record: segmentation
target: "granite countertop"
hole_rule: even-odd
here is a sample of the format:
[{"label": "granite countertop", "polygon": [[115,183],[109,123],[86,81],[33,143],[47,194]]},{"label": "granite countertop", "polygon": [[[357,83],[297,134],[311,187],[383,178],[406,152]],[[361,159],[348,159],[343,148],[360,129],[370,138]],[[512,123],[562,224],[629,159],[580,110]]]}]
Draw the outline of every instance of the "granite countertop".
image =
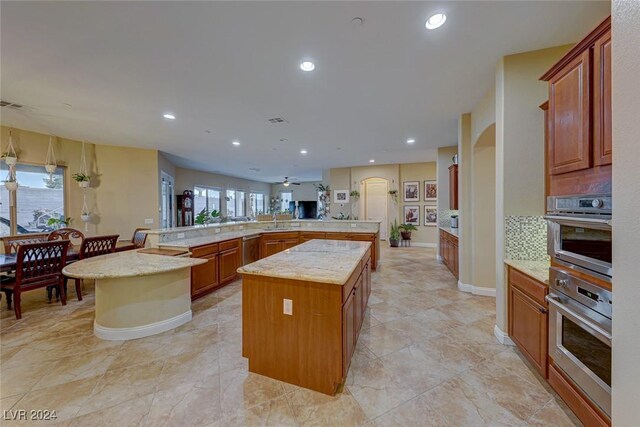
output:
[{"label": "granite countertop", "polygon": [[439,227],[439,229],[448,233],[456,237],[459,237],[459,230],[458,228],[444,227]]},{"label": "granite countertop", "polygon": [[538,281],[548,285],[550,262],[549,260],[544,261],[524,260],[505,260],[504,263],[535,279]]},{"label": "granite countertop", "polygon": [[245,238],[262,234],[286,232],[324,232],[373,233],[378,231],[355,229],[349,226],[337,226],[328,228],[324,227],[323,228],[317,227],[301,226],[297,227],[270,229],[251,229],[239,231],[232,231],[228,232],[222,231],[220,233],[204,236],[175,240],[168,242],[160,243],[157,247],[164,248],[181,248],[181,249],[199,246],[216,243],[227,240],[239,238]]},{"label": "granite countertop", "polygon": [[238,273],[298,280],[318,282],[339,285],[344,285],[356,268],[371,244],[370,242],[343,241],[331,240],[312,240],[237,269]]},{"label": "granite countertop", "polygon": [[81,260],[68,265],[62,270],[65,275],[73,278],[94,279],[120,278],[150,275],[192,267],[200,264],[207,263],[207,259],[181,257],[145,254],[142,254],[137,251],[124,251]]}]

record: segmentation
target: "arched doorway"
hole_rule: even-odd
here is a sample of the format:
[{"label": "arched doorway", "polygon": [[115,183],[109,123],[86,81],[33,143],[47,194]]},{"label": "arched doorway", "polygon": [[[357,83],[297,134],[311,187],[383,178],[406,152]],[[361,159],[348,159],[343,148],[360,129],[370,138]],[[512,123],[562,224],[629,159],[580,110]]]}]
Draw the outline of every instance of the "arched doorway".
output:
[{"label": "arched doorway", "polygon": [[380,226],[380,239],[387,240],[388,210],[388,189],[389,187],[388,180],[381,178],[368,178],[361,182],[363,198],[362,204],[363,204],[364,219],[381,221]]}]

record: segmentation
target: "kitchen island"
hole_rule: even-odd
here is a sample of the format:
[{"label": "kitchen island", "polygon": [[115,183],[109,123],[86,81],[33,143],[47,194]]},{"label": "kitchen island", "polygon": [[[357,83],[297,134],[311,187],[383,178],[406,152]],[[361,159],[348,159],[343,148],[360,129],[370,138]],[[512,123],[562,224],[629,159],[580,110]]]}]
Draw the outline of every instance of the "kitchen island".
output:
[{"label": "kitchen island", "polygon": [[237,269],[243,275],[243,356],[249,358],[249,371],[327,394],[333,395],[345,380],[363,319],[371,288],[371,242],[325,240],[312,240]]},{"label": "kitchen island", "polygon": [[190,276],[192,267],[207,262],[203,259],[140,253],[136,251],[125,251],[86,259],[70,264],[64,268],[63,274],[71,278],[95,280],[95,310],[94,333],[97,337],[107,340],[128,340],[152,335],[172,329],[190,321],[191,317]]}]

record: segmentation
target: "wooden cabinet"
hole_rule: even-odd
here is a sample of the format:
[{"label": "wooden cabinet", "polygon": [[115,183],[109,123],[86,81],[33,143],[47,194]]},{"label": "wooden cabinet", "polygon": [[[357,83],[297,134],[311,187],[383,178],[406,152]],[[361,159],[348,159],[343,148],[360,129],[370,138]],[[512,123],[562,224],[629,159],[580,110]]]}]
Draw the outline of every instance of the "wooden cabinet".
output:
[{"label": "wooden cabinet", "polygon": [[303,243],[310,240],[319,239],[325,239],[326,237],[326,233],[322,232],[300,232],[300,243]]},{"label": "wooden cabinet", "polygon": [[327,232],[326,235],[326,239],[333,240],[350,240],[351,238],[351,233],[337,232]]},{"label": "wooden cabinet", "polygon": [[240,239],[236,239],[221,243],[220,244],[219,262],[220,270],[220,284],[222,285],[236,280],[239,276],[237,270],[242,264],[242,243]]},{"label": "wooden cabinet", "polygon": [[342,338],[343,342],[342,355],[343,377],[346,377],[350,364],[355,349],[356,339],[355,314],[355,295],[356,291],[355,287],[350,293],[343,306],[342,311]]},{"label": "wooden cabinet", "polygon": [[557,62],[540,80],[548,81],[549,91],[548,111],[545,117],[545,156],[547,188],[547,195],[565,195],[607,193],[611,193],[611,173],[612,151],[611,126],[611,43],[610,18],[609,17]]},{"label": "wooden cabinet", "polygon": [[291,248],[299,244],[299,239],[297,238],[292,238],[290,239],[286,239],[282,240],[282,250],[290,249]]},{"label": "wooden cabinet", "polygon": [[238,277],[237,269],[241,266],[242,260],[242,243],[241,239],[233,239],[228,241],[196,247],[190,248],[192,258],[200,258],[207,259],[207,263],[198,266],[192,267],[191,274],[191,294],[192,300],[203,296],[224,285],[236,280]]},{"label": "wooden cabinet", "polygon": [[449,167],[449,210],[458,210],[458,165],[454,164]]},{"label": "wooden cabinet", "polygon": [[548,292],[547,286],[510,267],[508,273],[508,332],[510,337],[535,368],[546,378],[548,373],[548,305],[544,298]]},{"label": "wooden cabinet", "polygon": [[282,243],[278,240],[267,240],[261,244],[261,253],[260,258],[264,258],[276,254],[282,250]]},{"label": "wooden cabinet", "polygon": [[191,295],[193,300],[212,291],[219,285],[218,268],[218,253],[209,254],[198,257],[199,258],[207,259],[207,263],[193,267],[192,266],[191,277]]},{"label": "wooden cabinet", "polygon": [[299,236],[298,232],[279,232],[275,233],[263,234],[261,237],[260,254],[260,258],[264,258],[275,254],[295,246],[299,243]]},{"label": "wooden cabinet", "polygon": [[440,230],[439,237],[439,241],[440,255],[444,264],[457,279],[459,276],[459,246],[457,237],[443,230]]}]

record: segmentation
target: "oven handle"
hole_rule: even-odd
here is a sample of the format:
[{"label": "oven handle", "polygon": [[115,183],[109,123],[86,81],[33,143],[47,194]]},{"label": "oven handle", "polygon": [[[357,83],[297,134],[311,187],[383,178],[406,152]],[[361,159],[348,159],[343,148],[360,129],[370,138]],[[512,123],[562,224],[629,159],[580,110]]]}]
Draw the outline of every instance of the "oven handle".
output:
[{"label": "oven handle", "polygon": [[610,229],[612,226],[612,221],[607,219],[597,218],[591,218],[577,217],[554,215],[545,215],[542,217],[546,220],[557,223],[572,226],[583,227],[587,224],[603,227],[606,229]]},{"label": "oven handle", "polygon": [[590,320],[580,315],[574,311],[567,309],[566,305],[564,305],[558,297],[552,294],[548,294],[545,298],[547,302],[554,306],[559,312],[568,317],[578,321],[582,323],[593,330],[597,333],[604,337],[611,343],[612,335]]}]

